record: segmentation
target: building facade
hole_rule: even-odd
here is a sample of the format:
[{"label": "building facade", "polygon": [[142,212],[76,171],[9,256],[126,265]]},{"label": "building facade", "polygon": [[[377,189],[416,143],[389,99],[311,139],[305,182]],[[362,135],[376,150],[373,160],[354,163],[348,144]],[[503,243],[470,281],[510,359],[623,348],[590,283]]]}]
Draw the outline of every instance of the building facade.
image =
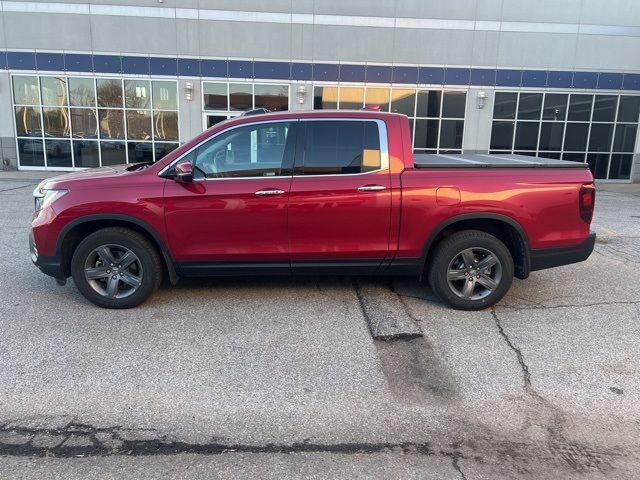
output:
[{"label": "building facade", "polygon": [[588,163],[597,180],[640,183],[640,2],[633,0],[458,0],[451,2],[412,0],[106,0],[60,2],[0,1],[0,148],[3,169],[65,170],[158,159],[213,124],[258,106],[271,110],[376,108],[408,115],[412,126],[414,150],[422,152],[457,153],[462,152],[521,153]]}]

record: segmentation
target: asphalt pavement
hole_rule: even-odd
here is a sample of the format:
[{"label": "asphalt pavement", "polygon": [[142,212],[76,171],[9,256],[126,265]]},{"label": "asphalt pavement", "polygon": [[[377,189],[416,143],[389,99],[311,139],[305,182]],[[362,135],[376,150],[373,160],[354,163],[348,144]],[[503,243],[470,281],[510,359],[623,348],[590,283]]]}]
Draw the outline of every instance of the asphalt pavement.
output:
[{"label": "asphalt pavement", "polygon": [[534,273],[525,281],[515,280],[511,291],[496,308],[480,312],[457,312],[445,307],[416,279],[304,278],[264,278],[182,281],[177,287],[163,287],[149,302],[134,310],[112,311],[96,308],[81,297],[71,281],[62,288],[31,265],[26,238],[33,205],[30,193],[38,180],[17,175],[0,179],[0,478],[432,478],[436,479],[557,478],[636,478],[640,467],[640,293],[640,194],[599,191],[594,225],[599,237],[594,254],[584,263]]}]

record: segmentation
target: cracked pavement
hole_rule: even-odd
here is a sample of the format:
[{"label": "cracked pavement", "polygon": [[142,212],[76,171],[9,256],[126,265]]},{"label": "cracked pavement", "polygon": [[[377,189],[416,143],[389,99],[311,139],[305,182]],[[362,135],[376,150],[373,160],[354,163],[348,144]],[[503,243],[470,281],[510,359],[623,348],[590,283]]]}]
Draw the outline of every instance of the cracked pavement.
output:
[{"label": "cracked pavement", "polygon": [[640,464],[640,290],[634,287],[640,256],[640,195],[598,192],[594,229],[599,233],[596,250],[588,262],[535,273],[526,281],[516,280],[510,293],[496,308],[480,312],[458,312],[444,308],[422,284],[413,279],[371,280],[344,278],[242,279],[181,282],[176,288],[164,288],[144,306],[130,311],[104,311],[86,303],[71,283],[61,288],[30,264],[26,237],[32,206],[31,191],[36,181],[0,180],[0,433],[0,478],[401,478],[466,479],[527,478],[635,478]]}]

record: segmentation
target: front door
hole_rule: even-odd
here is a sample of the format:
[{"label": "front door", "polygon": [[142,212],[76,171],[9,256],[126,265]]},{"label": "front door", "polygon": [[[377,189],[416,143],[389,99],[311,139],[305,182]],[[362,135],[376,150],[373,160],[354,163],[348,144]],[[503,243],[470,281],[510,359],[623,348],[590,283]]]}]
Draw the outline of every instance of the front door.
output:
[{"label": "front door", "polygon": [[165,189],[166,224],[172,252],[179,269],[185,273],[208,275],[235,273],[290,273],[287,231],[287,211],[295,144],[295,121],[275,121],[234,127],[211,138],[187,154],[194,167],[194,181],[187,185],[168,180]]},{"label": "front door", "polygon": [[329,119],[314,119],[300,122],[300,133],[289,206],[289,226],[292,270],[296,273],[312,273],[319,268],[331,268],[337,273],[376,271],[389,252],[391,203],[391,187],[387,146],[386,129],[383,122],[375,120]]}]

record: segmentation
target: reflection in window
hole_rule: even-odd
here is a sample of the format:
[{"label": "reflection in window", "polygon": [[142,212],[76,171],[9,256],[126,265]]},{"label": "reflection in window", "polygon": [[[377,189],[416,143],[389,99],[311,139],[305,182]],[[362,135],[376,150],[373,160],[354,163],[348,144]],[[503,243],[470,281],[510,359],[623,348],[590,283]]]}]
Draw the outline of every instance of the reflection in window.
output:
[{"label": "reflection in window", "polygon": [[253,107],[253,89],[251,84],[229,84],[230,110],[239,111],[251,110]]},{"label": "reflection in window", "polygon": [[393,88],[391,96],[391,112],[403,114],[414,118],[416,95],[416,91],[412,89],[397,89]]},{"label": "reflection in window", "polygon": [[567,119],[570,121],[589,121],[591,117],[591,112],[593,100],[593,95],[577,94],[571,94],[569,104],[569,110]]},{"label": "reflection in window", "polygon": [[94,78],[70,77],[68,80],[70,106],[95,107],[96,103]]},{"label": "reflection in window", "polygon": [[127,118],[127,139],[144,140],[151,140],[151,112],[144,110],[127,110],[126,114]]},{"label": "reflection in window", "polygon": [[63,77],[40,77],[42,105],[53,106],[67,106],[67,92],[66,79]]},{"label": "reflection in window", "polygon": [[264,108],[269,111],[284,111],[288,110],[288,99],[289,89],[288,85],[260,85],[256,84],[254,87],[254,98],[255,108]]},{"label": "reflection in window", "polygon": [[178,116],[177,112],[154,112],[154,139],[159,140],[164,140],[177,141],[179,137],[178,124]]},{"label": "reflection in window", "polygon": [[178,110],[177,97],[177,85],[175,81],[152,81],[153,89],[153,109]]},{"label": "reflection in window", "polygon": [[611,154],[611,163],[609,171],[609,179],[628,179],[630,178],[632,162],[633,162],[633,155],[627,154]]},{"label": "reflection in window", "polygon": [[177,143],[165,143],[155,142],[155,161],[159,160],[174,150],[178,148],[179,144]]},{"label": "reflection in window", "polygon": [[16,105],[39,105],[38,80],[36,76],[14,76],[13,80],[14,100]]},{"label": "reflection in window", "polygon": [[466,92],[460,91],[446,91],[443,96],[442,117],[445,118],[464,118],[465,114],[466,96]]},{"label": "reflection in window", "polygon": [[415,122],[416,128],[414,140],[414,148],[419,149],[429,148],[430,149],[435,149],[438,147],[439,127],[439,120],[427,120],[417,119]]},{"label": "reflection in window", "polygon": [[314,87],[314,109],[337,109],[338,91],[338,87]]},{"label": "reflection in window", "polygon": [[123,104],[123,99],[122,84],[121,80],[111,79],[98,79],[96,83],[97,85],[97,91],[98,107],[117,107],[122,108]]},{"label": "reflection in window", "polygon": [[493,121],[492,130],[490,143],[490,147],[492,150],[497,149],[505,149],[511,150],[513,147],[514,122],[510,121]]},{"label": "reflection in window", "polygon": [[70,126],[68,109],[66,107],[56,108],[47,108],[43,108],[43,120],[45,137],[68,137],[70,134]]},{"label": "reflection in window", "polygon": [[564,146],[564,151],[585,151],[586,149],[589,125],[585,123],[568,123],[566,127]]},{"label": "reflection in window", "polygon": [[22,166],[45,166],[43,140],[40,138],[34,138],[32,139],[17,139],[20,164]]},{"label": "reflection in window", "polygon": [[595,179],[606,179],[609,162],[610,155],[608,154],[598,153],[600,154],[587,154],[587,161]]},{"label": "reflection in window", "polygon": [[100,150],[102,162],[102,165],[117,165],[126,163],[126,155],[125,142],[102,141],[100,144]]},{"label": "reflection in window", "polygon": [[339,109],[362,109],[364,102],[364,89],[360,87],[341,87],[339,91]]},{"label": "reflection in window", "polygon": [[78,168],[85,168],[98,167],[100,164],[99,160],[98,143],[97,141],[92,141],[74,140],[73,142],[74,166]]},{"label": "reflection in window", "polygon": [[416,117],[425,117],[438,118],[440,114],[441,91],[431,90],[419,90],[417,96]]},{"label": "reflection in window", "polygon": [[636,123],[639,121],[640,113],[640,96],[626,96],[624,95],[620,97],[617,119],[618,122],[627,122]]},{"label": "reflection in window", "polygon": [[560,122],[543,122],[540,134],[539,150],[547,150],[560,151],[562,147],[562,142],[565,124]]},{"label": "reflection in window", "polygon": [[517,122],[515,139],[514,144],[514,149],[519,150],[536,150],[537,148],[538,135],[539,123],[535,122]]},{"label": "reflection in window", "polygon": [[45,146],[47,158],[47,167],[72,167],[71,140],[45,140]]},{"label": "reflection in window", "polygon": [[637,133],[637,124],[617,124],[616,129],[613,150],[615,152],[633,152],[635,145]]},{"label": "reflection in window", "polygon": [[70,108],[72,136],[76,138],[97,138],[98,133],[97,130],[97,115],[96,110],[87,108]]},{"label": "reflection in window", "polygon": [[614,121],[615,113],[617,102],[617,96],[613,95],[596,95],[593,107],[593,114],[592,121],[597,122],[610,122]]},{"label": "reflection in window", "polygon": [[204,107],[205,110],[229,110],[228,97],[228,89],[226,83],[219,83],[205,82],[203,85]]},{"label": "reflection in window", "polygon": [[123,110],[109,109],[99,109],[98,113],[99,117],[99,130],[101,139],[124,139],[124,125]]},{"label": "reflection in window", "polygon": [[518,95],[517,93],[505,92],[496,92],[495,95],[493,117],[495,119],[515,119],[515,115]]},{"label": "reflection in window", "polygon": [[596,152],[606,152],[611,151],[611,145],[613,130],[613,124],[597,124],[593,123],[591,127],[591,131],[589,141],[589,151]]},{"label": "reflection in window", "polygon": [[143,162],[153,162],[154,156],[153,157],[154,144],[151,142],[127,142],[128,156],[130,163]]},{"label": "reflection in window", "polygon": [[124,83],[125,106],[128,108],[139,109],[145,109],[150,108],[151,104],[150,91],[150,82],[146,80],[125,80]]},{"label": "reflection in window", "polygon": [[390,92],[388,88],[367,88],[365,96],[365,107],[372,107],[377,108],[383,112],[388,112],[389,110]]},{"label": "reflection in window", "polygon": [[41,136],[42,134],[40,108],[38,107],[15,107],[16,132],[18,137],[23,136]]},{"label": "reflection in window", "polygon": [[530,119],[535,120],[540,119],[543,94],[539,93],[520,93],[518,109],[518,119]]},{"label": "reflection in window", "polygon": [[543,112],[543,120],[563,121],[565,119],[567,108],[568,94],[555,94],[547,93],[545,97]]},{"label": "reflection in window", "polygon": [[442,120],[440,130],[440,140],[439,149],[461,149],[463,137],[464,121],[458,120]]}]

